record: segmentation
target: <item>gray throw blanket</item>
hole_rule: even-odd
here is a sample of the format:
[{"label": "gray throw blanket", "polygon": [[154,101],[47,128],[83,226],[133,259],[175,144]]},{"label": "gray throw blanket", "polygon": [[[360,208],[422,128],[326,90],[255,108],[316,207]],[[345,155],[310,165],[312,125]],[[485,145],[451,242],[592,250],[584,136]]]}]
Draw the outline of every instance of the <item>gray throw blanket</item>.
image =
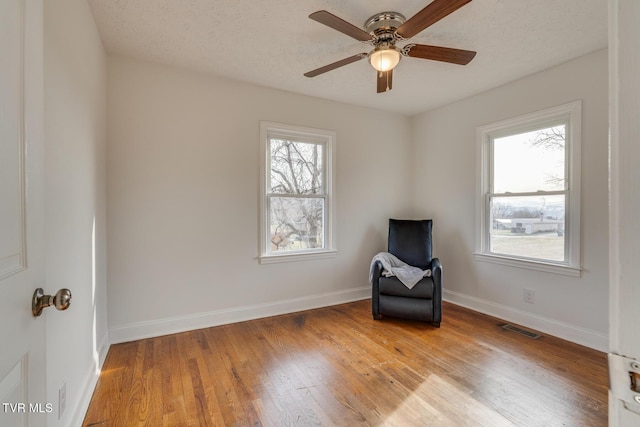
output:
[{"label": "gray throw blanket", "polygon": [[431,270],[423,270],[419,268],[408,265],[389,252],[380,252],[373,257],[370,268],[369,281],[372,284],[374,266],[377,261],[381,261],[383,269],[382,275],[386,277],[395,276],[408,288],[411,289],[424,277],[431,277]]}]

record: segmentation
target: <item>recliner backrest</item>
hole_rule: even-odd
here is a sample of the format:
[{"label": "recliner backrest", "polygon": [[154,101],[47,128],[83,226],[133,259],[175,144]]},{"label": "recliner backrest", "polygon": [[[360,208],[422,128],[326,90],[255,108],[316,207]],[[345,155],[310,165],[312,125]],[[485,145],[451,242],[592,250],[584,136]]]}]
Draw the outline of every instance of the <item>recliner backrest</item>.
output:
[{"label": "recliner backrest", "polygon": [[432,220],[407,220],[389,219],[388,251],[409,265],[418,267],[423,269],[427,269],[432,260]]}]

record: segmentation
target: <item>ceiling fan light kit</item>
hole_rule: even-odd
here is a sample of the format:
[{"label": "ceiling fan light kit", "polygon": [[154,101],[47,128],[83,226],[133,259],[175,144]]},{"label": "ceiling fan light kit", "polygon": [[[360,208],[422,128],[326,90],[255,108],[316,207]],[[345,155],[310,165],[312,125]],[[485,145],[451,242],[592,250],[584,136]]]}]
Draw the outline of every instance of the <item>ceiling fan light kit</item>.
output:
[{"label": "ceiling fan light kit", "polygon": [[372,16],[365,23],[363,30],[324,10],[312,13],[309,18],[363,42],[368,42],[375,47],[368,53],[361,53],[303,74],[308,77],[313,77],[343,66],[367,57],[371,65],[377,72],[377,93],[384,92],[391,90],[392,71],[398,64],[402,56],[433,60],[463,65],[469,63],[475,56],[477,52],[458,49],[427,45],[415,44],[408,44],[401,48],[396,47],[396,43],[410,38],[471,1],[472,0],[434,0],[415,15],[407,20],[403,15],[397,12],[382,12]]},{"label": "ceiling fan light kit", "polygon": [[397,47],[393,46],[389,46],[387,47],[377,47],[369,53],[369,61],[373,68],[380,72],[385,72],[391,70],[397,66],[401,58],[401,53]]}]

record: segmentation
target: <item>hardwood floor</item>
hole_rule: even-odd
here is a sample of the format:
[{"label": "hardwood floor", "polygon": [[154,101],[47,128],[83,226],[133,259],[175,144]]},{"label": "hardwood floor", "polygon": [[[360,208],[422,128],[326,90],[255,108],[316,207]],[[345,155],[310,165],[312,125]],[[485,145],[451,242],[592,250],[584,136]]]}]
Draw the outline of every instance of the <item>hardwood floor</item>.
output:
[{"label": "hardwood floor", "polygon": [[548,335],[535,340],[498,327],[505,322],[445,302],[441,329],[423,323],[389,318],[372,321],[370,300],[115,345],[111,347],[84,422],[83,426],[278,426],[299,425],[480,426],[605,426],[607,422],[607,367],[605,354]]}]

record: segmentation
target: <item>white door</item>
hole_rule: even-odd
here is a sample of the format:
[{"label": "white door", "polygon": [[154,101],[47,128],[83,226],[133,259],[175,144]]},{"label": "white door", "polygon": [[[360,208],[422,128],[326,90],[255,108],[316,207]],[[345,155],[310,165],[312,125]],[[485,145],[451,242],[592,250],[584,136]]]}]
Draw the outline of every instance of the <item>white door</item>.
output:
[{"label": "white door", "polygon": [[610,165],[611,204],[610,202],[610,363],[611,391],[609,401],[609,424],[613,427],[640,427],[640,219],[640,55],[638,44],[640,40],[640,2],[636,0],[610,0]]},{"label": "white door", "polygon": [[31,310],[31,299],[35,288],[44,287],[44,229],[43,202],[44,145],[42,132],[43,120],[43,50],[42,0],[0,0],[0,406],[0,426],[44,426],[46,421],[46,413],[54,410],[53,403],[45,401],[45,316],[33,317]]}]

